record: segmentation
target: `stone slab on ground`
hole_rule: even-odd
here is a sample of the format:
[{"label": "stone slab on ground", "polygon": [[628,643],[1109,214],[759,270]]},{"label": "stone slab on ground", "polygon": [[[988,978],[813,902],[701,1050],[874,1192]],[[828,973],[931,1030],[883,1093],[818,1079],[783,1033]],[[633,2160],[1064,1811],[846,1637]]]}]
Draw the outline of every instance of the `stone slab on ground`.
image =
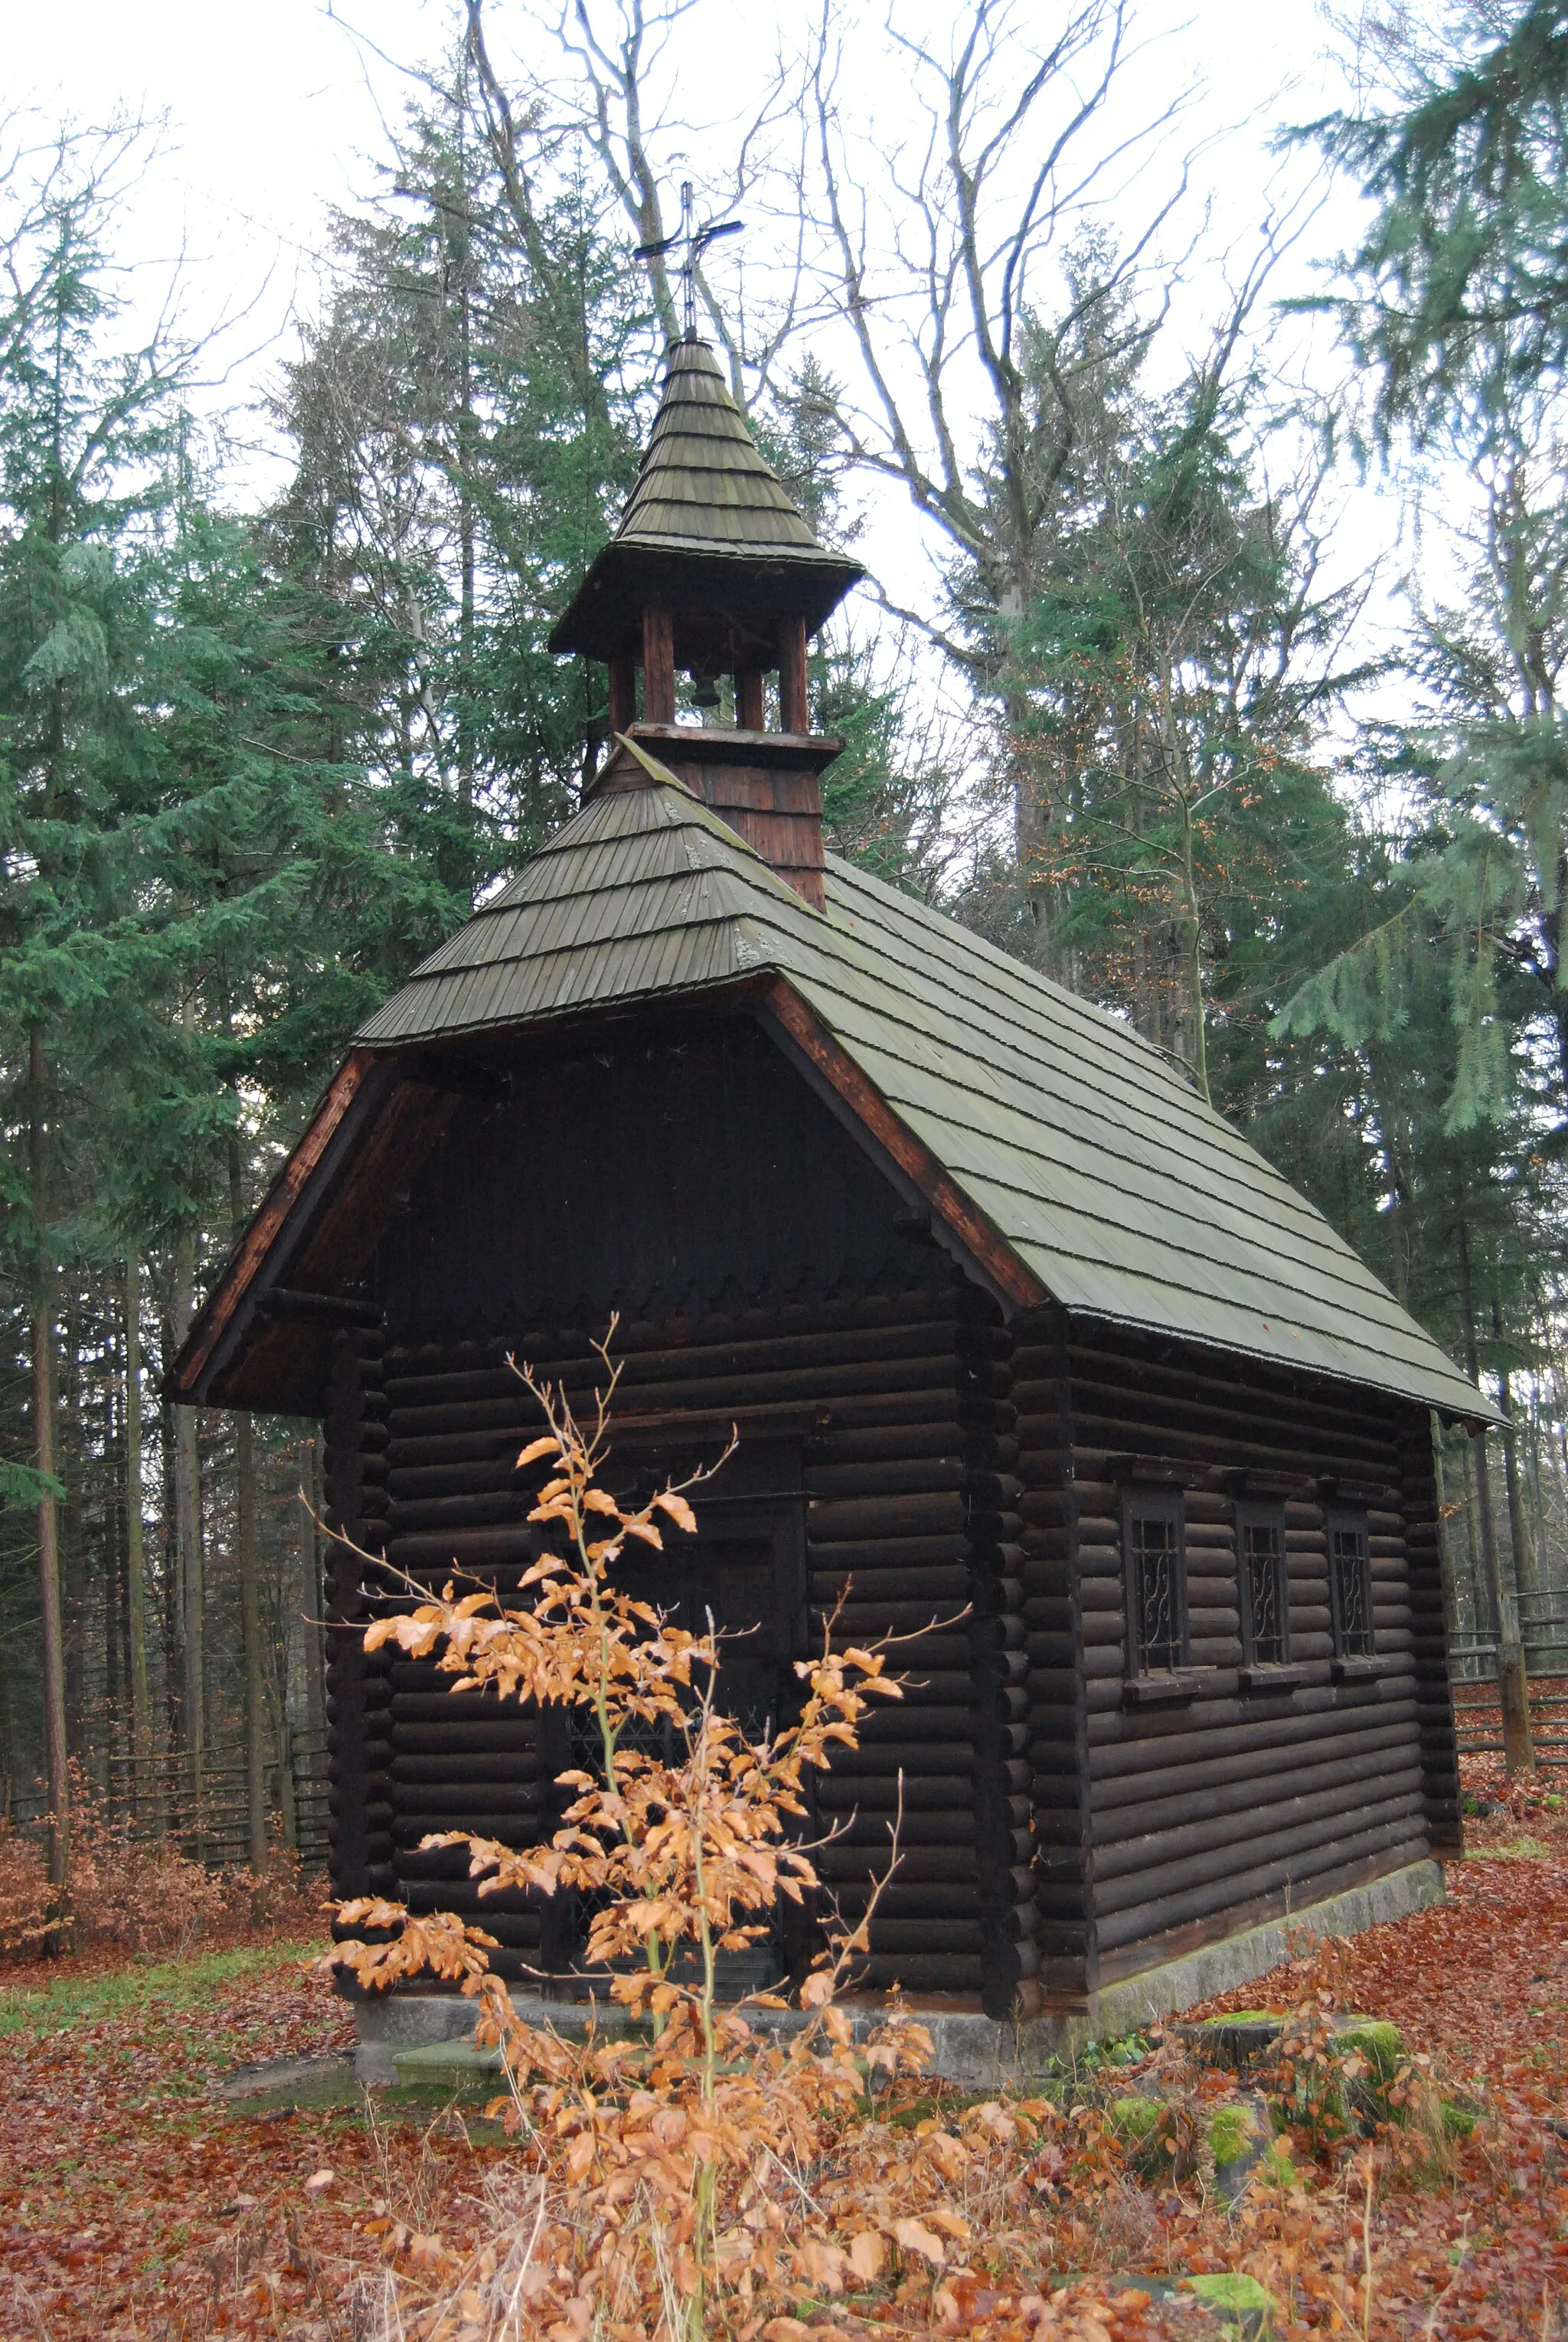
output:
[{"label": "stone slab on ground", "polygon": [[357,2075],[355,2052],[346,2050],[331,2054],[309,2056],[245,2066],[230,2072],[213,2087],[212,2096],[221,2102],[252,2111],[274,2114],[355,2101],[363,2087]]},{"label": "stone slab on ground", "polygon": [[1116,2038],[1204,2000],[1251,1982],[1323,1937],[1358,1935],[1372,1926],[1408,1917],[1445,1899],[1442,1865],[1430,1858],[1249,1929],[1106,1987],[1099,1994],[1093,2016],[1098,2038]]},{"label": "stone slab on ground", "polygon": [[429,2043],[422,2047],[397,2051],[394,2061],[397,2080],[403,2087],[492,2093],[503,2075],[500,2049],[477,2047],[471,2040]]}]

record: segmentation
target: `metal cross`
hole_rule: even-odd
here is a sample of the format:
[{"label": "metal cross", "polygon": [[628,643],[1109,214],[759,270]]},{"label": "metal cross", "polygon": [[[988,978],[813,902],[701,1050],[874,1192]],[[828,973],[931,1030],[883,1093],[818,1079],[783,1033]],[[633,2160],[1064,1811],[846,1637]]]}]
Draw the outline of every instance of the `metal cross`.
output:
[{"label": "metal cross", "polygon": [[640,259],[657,258],[683,246],[685,255],[676,272],[684,282],[684,320],[685,339],[695,338],[696,276],[702,255],[715,239],[740,232],[744,224],[739,220],[707,224],[697,229],[693,223],[693,185],[686,181],[681,186],[681,226],[677,234],[636,246],[634,256]]}]

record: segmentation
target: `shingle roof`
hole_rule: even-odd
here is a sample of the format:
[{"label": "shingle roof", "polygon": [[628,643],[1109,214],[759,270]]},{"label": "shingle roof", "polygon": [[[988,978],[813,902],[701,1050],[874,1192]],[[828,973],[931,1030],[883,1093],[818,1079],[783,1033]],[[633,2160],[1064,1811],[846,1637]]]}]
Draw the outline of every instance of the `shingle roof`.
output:
[{"label": "shingle roof", "polygon": [[821,559],[824,554],[807,523],[771,466],[763,458],[726,385],[712,348],[698,341],[684,341],[671,345],[661,403],[633,490],[613,541],[705,551],[740,547],[803,553]]},{"label": "shingle roof", "polygon": [[801,996],[895,1115],[1051,1294],[1070,1310],[1328,1373],[1473,1417],[1493,1411],[1314,1208],[1134,1031],[937,914],[830,856],[824,914],[814,913],[716,816],[643,751],[650,786],[596,796],[370,1020],[359,1038],[379,1048],[548,1020],[597,1007],[692,997],[745,976],[776,973]]},{"label": "shingle roof", "polygon": [[822,546],[774,470],[764,459],[727,385],[713,349],[698,340],[684,340],[670,345],[661,403],[635,482],[614,536],[599,554],[550,637],[552,648],[614,656],[625,625],[645,598],[701,603],[714,595],[735,607],[738,579],[745,572],[759,606],[797,610],[814,629],[863,573],[859,565]]}]

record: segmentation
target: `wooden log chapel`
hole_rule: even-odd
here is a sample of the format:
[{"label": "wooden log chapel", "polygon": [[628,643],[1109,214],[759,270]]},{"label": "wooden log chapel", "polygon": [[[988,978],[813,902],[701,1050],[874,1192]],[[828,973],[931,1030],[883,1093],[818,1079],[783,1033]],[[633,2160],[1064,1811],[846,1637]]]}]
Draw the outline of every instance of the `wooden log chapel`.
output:
[{"label": "wooden log chapel", "polygon": [[[508,1350],[583,1395],[612,1310],[625,1363],[614,1461],[626,1486],[714,1457],[735,1423],[739,1450],[699,1500],[699,1533],[649,1580],[673,1612],[753,1629],[729,1664],[729,1703],[760,1724],[789,1696],[790,1666],[839,1598],[846,1637],[941,1625],[909,1653],[915,1685],[817,1788],[824,1881],[854,1910],[904,1779],[903,1861],[877,1911],[865,1978],[991,2015],[1087,2009],[1113,1983],[1456,1848],[1460,1828],[1431,1431],[1433,1414],[1480,1422],[1488,1405],[1307,1203],[1134,1031],[824,849],[820,777],[840,745],[809,729],[806,644],[859,574],[819,545],[754,444],[706,345],[674,344],[652,441],[621,524],[554,631],[553,647],[607,664],[613,745],[576,814],[367,1024],[195,1322],[173,1384],[185,1403],[323,1416],[333,1524],[420,1580],[467,1572],[507,1593],[536,1548],[516,1452],[535,1419]],[[428,1666],[362,1650],[363,1623],[398,1594],[340,1546],[330,1581],[334,1879],[337,1891],[477,1911],[462,1855],[420,1853],[424,1834],[460,1827],[522,1844],[553,1828],[569,1722],[458,1694]],[[569,1898],[485,1900],[503,1971],[572,1992],[581,1935]],[[799,1968],[811,1927],[781,1924],[772,1972]],[[677,716],[677,674],[694,678],[695,709]]]}]

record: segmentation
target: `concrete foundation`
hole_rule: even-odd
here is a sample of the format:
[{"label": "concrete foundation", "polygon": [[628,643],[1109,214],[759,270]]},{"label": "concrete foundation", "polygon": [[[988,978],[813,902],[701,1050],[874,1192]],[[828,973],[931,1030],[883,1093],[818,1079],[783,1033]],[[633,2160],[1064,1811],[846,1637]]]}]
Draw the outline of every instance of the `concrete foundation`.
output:
[{"label": "concrete foundation", "polygon": [[1312,1942],[1326,1937],[1353,1936],[1380,1923],[1400,1919],[1444,1900],[1443,1873],[1438,1861],[1427,1859],[1252,1928],[1107,1987],[1097,1996],[1094,2029],[1097,2037],[1114,2039],[1216,1995],[1228,1992],[1267,1973]]},{"label": "concrete foundation", "polygon": [[[1091,2040],[1114,2039],[1259,1977],[1318,1938],[1354,1934],[1381,1922],[1400,1919],[1443,1899],[1443,1871],[1437,1861],[1425,1860],[1122,1980],[1094,1997],[1083,2014],[1045,2015],[1014,2024],[992,2020],[980,2014],[922,2007],[916,1996],[908,2004],[933,2035],[935,2072],[964,2087],[980,2090],[1018,2086],[1058,2060],[1081,2053]],[[458,1995],[395,1994],[357,2005],[356,2076],[370,2086],[395,2083],[399,2053],[453,2044],[452,2060],[422,2061],[430,2072],[454,2080],[466,2063],[461,2046],[472,2042],[475,2006]],[[513,2002],[524,2020],[569,2037],[583,2030],[591,2012],[585,2007],[514,1993]],[[793,2032],[805,2021],[797,2012],[758,2011],[751,2018],[757,2031]],[[624,2016],[613,2007],[594,2012],[601,2037],[624,2027]],[[876,2023],[875,2011],[855,2009],[851,2021],[858,2037]]]}]

